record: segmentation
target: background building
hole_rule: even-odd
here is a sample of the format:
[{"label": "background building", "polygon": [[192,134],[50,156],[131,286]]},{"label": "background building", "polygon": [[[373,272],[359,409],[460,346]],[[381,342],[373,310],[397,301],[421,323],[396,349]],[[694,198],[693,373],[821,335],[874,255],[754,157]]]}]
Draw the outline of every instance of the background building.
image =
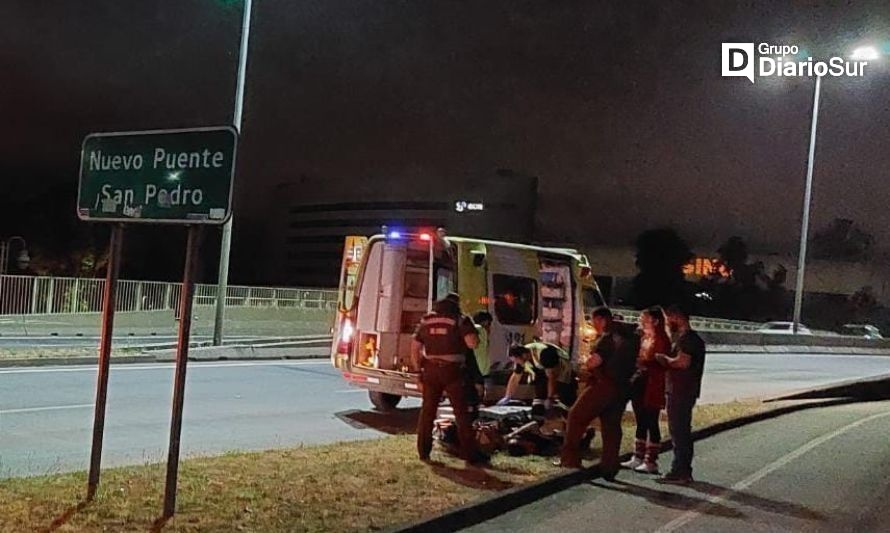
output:
[{"label": "background building", "polygon": [[[302,176],[294,181],[280,184],[272,190],[266,205],[268,210],[261,222],[262,232],[242,237],[255,240],[250,245],[263,260],[253,262],[256,277],[268,284],[333,287],[337,283],[344,239],[348,235],[370,235],[381,232],[379,228],[444,227],[449,234],[526,242],[533,242],[536,216],[537,178],[501,170],[488,174],[455,178],[406,180],[383,177],[343,181]],[[240,261],[252,261],[252,257],[241,257]]]}]

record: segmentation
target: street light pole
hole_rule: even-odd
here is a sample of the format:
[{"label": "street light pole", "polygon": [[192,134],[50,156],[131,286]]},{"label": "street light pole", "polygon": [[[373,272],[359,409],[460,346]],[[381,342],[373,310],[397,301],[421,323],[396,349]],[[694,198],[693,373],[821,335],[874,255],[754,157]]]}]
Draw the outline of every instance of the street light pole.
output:
[{"label": "street light pole", "polygon": [[813,106],[808,159],[802,220],[800,246],[797,272],[793,319],[792,330],[794,334],[798,333],[800,324],[805,272],[808,235],[812,190],[814,157],[820,97],[821,76],[816,76],[814,92]]},{"label": "street light pole", "polygon": [[[217,290],[213,338],[213,345],[218,346],[222,344],[229,267],[234,213],[230,213],[229,219],[223,225],[222,232]],[[252,0],[244,0],[239,58],[236,83],[235,105],[233,117],[233,125],[240,137],[241,130],[243,107],[249,40]]]}]

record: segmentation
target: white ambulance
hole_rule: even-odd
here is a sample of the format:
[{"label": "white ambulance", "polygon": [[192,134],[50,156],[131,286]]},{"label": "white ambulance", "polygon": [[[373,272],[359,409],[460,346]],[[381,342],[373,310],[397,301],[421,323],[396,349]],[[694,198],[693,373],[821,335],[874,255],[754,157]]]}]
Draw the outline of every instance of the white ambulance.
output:
[{"label": "white ambulance", "polygon": [[447,236],[443,230],[407,230],[384,228],[383,233],[369,237],[347,236],[341,272],[339,302],[331,356],[332,363],[352,385],[368,389],[373,406],[384,411],[394,409],[403,396],[420,396],[418,377],[410,368],[410,349],[413,333],[419,321],[431,308],[432,302],[454,291],[460,295],[462,312],[471,315],[480,310],[489,311],[493,318],[489,340],[490,375],[496,388],[503,385],[510,370],[507,354],[511,345],[529,343],[535,337],[564,348],[575,362],[584,362],[593,333],[588,321],[592,310],[604,302],[593,276],[586,256],[573,249],[543,247],[471,238]]}]

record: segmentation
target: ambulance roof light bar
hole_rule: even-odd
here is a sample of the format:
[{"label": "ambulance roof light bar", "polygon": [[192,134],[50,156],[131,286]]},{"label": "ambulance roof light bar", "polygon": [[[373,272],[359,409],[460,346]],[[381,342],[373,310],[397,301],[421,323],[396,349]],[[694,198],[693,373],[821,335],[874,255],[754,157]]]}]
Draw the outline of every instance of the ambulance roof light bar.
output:
[{"label": "ambulance roof light bar", "polygon": [[437,228],[434,232],[430,230],[422,230],[418,233],[417,233],[396,228],[390,228],[384,225],[385,226],[381,226],[381,233],[389,240],[399,240],[407,238],[409,239],[414,238],[426,242],[432,242],[438,239],[444,239],[446,234],[444,228]]}]

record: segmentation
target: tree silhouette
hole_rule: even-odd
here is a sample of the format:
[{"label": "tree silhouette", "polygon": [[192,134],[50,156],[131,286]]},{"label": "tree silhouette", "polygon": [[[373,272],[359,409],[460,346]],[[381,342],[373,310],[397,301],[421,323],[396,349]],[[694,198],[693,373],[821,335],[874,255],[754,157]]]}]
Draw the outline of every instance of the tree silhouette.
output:
[{"label": "tree silhouette", "polygon": [[812,258],[817,259],[822,259],[846,261],[861,261],[869,258],[876,239],[870,234],[858,228],[852,220],[843,218],[835,218],[829,226],[816,233],[812,240]]},{"label": "tree silhouette", "polygon": [[693,256],[689,246],[673,228],[659,228],[645,231],[636,238],[636,263],[639,273],[633,280],[634,302],[639,309],[654,305],[666,305],[677,304],[686,305],[690,304],[689,291],[683,273],[683,267]]},{"label": "tree silhouette", "polygon": [[747,245],[741,237],[737,236],[732,236],[722,245],[717,249],[721,262],[733,271],[738,269],[746,265],[749,255]]},{"label": "tree silhouette", "polygon": [[700,281],[701,287],[714,298],[709,310],[720,317],[751,320],[765,320],[782,314],[784,285],[787,277],[787,270],[780,264],[771,274],[767,272],[764,263],[760,261],[749,263],[749,255],[747,245],[740,236],[732,236],[718,248],[719,262],[729,270],[729,276],[725,276],[720,272],[716,272]]}]

